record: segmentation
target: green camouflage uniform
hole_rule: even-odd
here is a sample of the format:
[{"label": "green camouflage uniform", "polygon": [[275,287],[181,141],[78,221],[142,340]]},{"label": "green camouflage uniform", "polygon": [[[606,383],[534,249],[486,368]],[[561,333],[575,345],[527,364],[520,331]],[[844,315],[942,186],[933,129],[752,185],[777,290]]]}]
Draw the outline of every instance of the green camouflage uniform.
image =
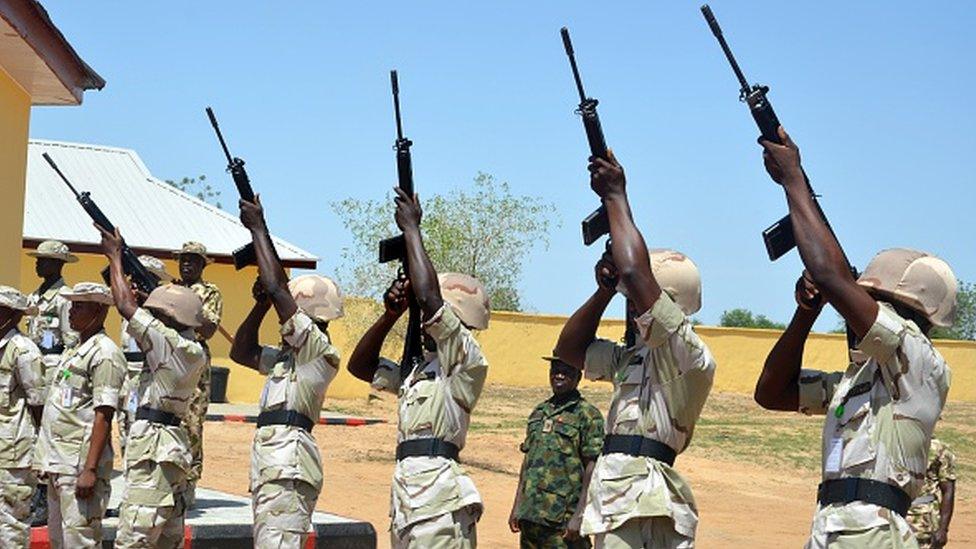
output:
[{"label": "green camouflage uniform", "polygon": [[30,512],[30,503],[36,480],[31,468],[31,453],[35,440],[35,425],[27,406],[42,406],[44,402],[44,385],[41,355],[36,345],[29,338],[12,328],[0,341],[0,547],[27,547],[30,542],[30,526],[28,519]]},{"label": "green camouflage uniform", "polygon": [[[707,347],[693,330],[691,322],[667,294],[662,293],[651,309],[636,319],[640,335],[640,345],[632,348],[606,340],[596,340],[586,349],[585,374],[588,379],[613,382],[614,392],[606,424],[607,434],[638,435],[662,442],[680,454],[688,447],[696,424],[713,382],[715,363]],[[589,487],[581,532],[585,535],[596,535],[596,547],[660,547],[673,549],[692,547],[698,520],[698,512],[690,487],[674,468],[653,458],[611,452],[598,458]]]},{"label": "green camouflage uniform", "polygon": [[60,352],[51,352],[47,349],[58,348],[69,349],[77,345],[79,336],[70,328],[69,315],[71,303],[60,294],[60,290],[67,287],[64,281],[62,277],[43,293],[33,293],[28,296],[29,302],[37,308],[37,314],[27,318],[27,334],[41,350],[44,354],[43,363],[45,370],[45,379],[56,369],[60,361]]},{"label": "green camouflage uniform", "polygon": [[[191,498],[196,484],[202,474],[203,458],[203,426],[210,399],[211,371],[211,354],[205,340],[201,335],[197,334],[197,341],[203,343],[206,354],[206,364],[201,374],[199,381],[189,405],[187,417],[185,424],[189,437],[192,459],[191,468],[187,479]],[[217,286],[207,282],[201,281],[189,286],[203,302],[202,315],[208,321],[219,326],[221,318],[223,306],[221,294]]]},{"label": "green camouflage uniform", "polygon": [[[125,455],[125,489],[120,510],[119,527],[115,545],[118,549],[153,546],[182,547],[184,536],[184,493],[191,459],[186,430],[182,425],[171,426],[144,420],[135,420],[130,428]],[[190,330],[180,333],[164,325],[145,309],[139,308],[130,320],[128,331],[145,352],[145,367],[140,375],[137,406],[143,406],[171,413],[185,421],[188,404],[206,361],[202,346],[194,340],[194,334]]]},{"label": "green camouflage uniform", "polygon": [[584,538],[576,542],[568,542],[562,538],[563,531],[575,512],[582,493],[584,469],[587,463],[595,461],[601,453],[604,435],[604,423],[601,412],[581,396],[577,390],[561,397],[554,396],[538,405],[529,416],[525,439],[519,447],[525,455],[523,482],[519,489],[521,497],[516,513],[519,522],[521,546],[525,549],[589,548],[589,541]]},{"label": "green camouflage uniform", "polygon": [[102,331],[65,353],[51,380],[35,454],[34,468],[47,474],[48,481],[49,535],[52,548],[102,547],[101,521],[110,495],[110,483],[113,460],[112,445],[108,443],[100,456],[94,493],[88,500],[80,500],[75,495],[76,481],[88,456],[96,407],[110,407],[115,409],[119,401],[119,393],[125,374],[125,360],[117,345]]},{"label": "green camouflage uniform", "polygon": [[932,438],[929,453],[929,466],[926,472],[926,479],[925,484],[920,494],[912,504],[907,518],[915,533],[920,549],[928,549],[932,547],[932,538],[939,529],[941,519],[942,491],[939,484],[946,482],[955,482],[956,478],[955,465],[955,456],[949,447],[944,443],[936,438]]},{"label": "green camouflage uniform", "polygon": [[[922,491],[928,462],[926,456],[935,423],[941,413],[949,387],[950,369],[936,349],[914,323],[897,315],[889,305],[880,302],[877,319],[852,355],[854,360],[844,372],[801,371],[799,383],[799,410],[808,414],[824,414],[822,480],[856,477],[884,482],[900,488],[912,499]],[[917,547],[911,528],[903,517],[881,506],[859,502],[819,506],[815,514],[807,549],[824,549],[828,547],[887,548]]]},{"label": "green camouflage uniform", "polygon": [[[424,323],[425,331],[436,341],[437,355],[428,355],[424,364],[416,368],[401,385],[398,367],[384,358],[374,380],[374,386],[398,392],[398,442],[412,439],[434,437],[441,438],[463,449],[472,411],[482,391],[487,374],[488,365],[474,336],[460,321],[451,306],[446,303],[441,310]],[[445,457],[413,456],[397,462],[394,470],[391,503],[391,544],[394,549],[411,548],[472,548],[476,546],[476,523],[483,509],[480,495],[461,464]]]},{"label": "green camouflage uniform", "polygon": [[[311,516],[322,487],[322,460],[313,434],[297,426],[267,425],[256,429],[251,452],[250,483],[254,521],[253,534],[255,548],[304,547],[311,524]],[[262,347],[258,370],[267,377],[260,400],[260,411],[293,410],[317,423],[328,386],[337,374],[340,362],[339,351],[331,342],[328,333],[321,330],[306,313],[299,310],[280,327],[286,347]]]}]

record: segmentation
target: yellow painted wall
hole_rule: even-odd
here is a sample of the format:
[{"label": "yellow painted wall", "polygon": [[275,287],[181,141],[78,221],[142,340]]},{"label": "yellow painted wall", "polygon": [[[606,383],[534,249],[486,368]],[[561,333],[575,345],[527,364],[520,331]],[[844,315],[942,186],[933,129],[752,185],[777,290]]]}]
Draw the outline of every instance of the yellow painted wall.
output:
[{"label": "yellow painted wall", "polygon": [[[22,238],[29,122],[31,99],[28,93],[15,82],[4,70],[0,67],[0,198],[0,258],[15,258],[21,248]],[[21,282],[20,273],[17,262],[9,260],[0,261],[0,284],[19,287]]]}]

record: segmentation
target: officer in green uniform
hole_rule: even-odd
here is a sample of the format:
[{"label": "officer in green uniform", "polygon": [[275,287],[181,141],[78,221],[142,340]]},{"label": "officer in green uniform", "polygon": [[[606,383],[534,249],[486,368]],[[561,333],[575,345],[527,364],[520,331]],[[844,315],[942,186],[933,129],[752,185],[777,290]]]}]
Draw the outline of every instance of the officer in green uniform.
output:
[{"label": "officer in green uniform", "polygon": [[536,406],[528,419],[525,439],[519,448],[525,454],[509,523],[511,531],[520,533],[521,549],[590,548],[589,539],[578,535],[586,502],[580,497],[587,489],[594,465],[603,448],[604,422],[601,412],[583,398],[577,389],[583,372],[555,357],[544,357],[550,362],[549,379],[554,396]]}]

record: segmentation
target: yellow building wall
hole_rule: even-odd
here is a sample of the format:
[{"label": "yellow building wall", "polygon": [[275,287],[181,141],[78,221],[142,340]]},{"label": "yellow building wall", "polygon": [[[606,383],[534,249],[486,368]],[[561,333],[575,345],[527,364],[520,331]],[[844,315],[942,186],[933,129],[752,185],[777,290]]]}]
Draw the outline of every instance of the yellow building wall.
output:
[{"label": "yellow building wall", "polygon": [[[22,238],[26,173],[26,166],[31,99],[28,93],[15,82],[4,70],[0,67],[0,198],[0,258],[15,258],[22,245]],[[16,262],[8,259],[0,262],[0,284],[19,287],[21,283],[19,266]]]}]

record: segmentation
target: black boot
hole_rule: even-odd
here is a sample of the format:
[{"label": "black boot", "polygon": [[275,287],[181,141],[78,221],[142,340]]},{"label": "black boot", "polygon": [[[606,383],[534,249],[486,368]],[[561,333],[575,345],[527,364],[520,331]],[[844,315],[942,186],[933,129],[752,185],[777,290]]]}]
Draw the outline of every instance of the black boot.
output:
[{"label": "black boot", "polygon": [[39,484],[36,488],[33,494],[31,504],[31,515],[29,519],[32,526],[47,526],[48,517],[47,484]]}]

